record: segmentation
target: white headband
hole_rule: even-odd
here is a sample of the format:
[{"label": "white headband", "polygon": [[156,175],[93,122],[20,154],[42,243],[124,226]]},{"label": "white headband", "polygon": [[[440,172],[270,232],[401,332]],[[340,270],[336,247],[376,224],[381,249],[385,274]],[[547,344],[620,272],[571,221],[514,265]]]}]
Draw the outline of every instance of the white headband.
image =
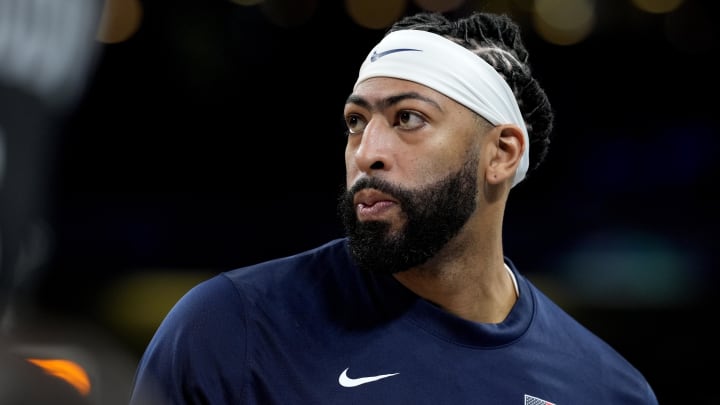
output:
[{"label": "white headband", "polygon": [[524,151],[513,181],[513,187],[524,179],[529,166],[529,140],[526,127],[513,92],[505,81],[494,68],[477,55],[465,48],[439,35],[421,30],[406,29],[392,32],[384,37],[371,51],[361,66],[355,88],[361,82],[372,77],[390,77],[413,81],[431,88],[451,98],[482,116],[494,125],[514,124],[521,128],[525,144]]}]

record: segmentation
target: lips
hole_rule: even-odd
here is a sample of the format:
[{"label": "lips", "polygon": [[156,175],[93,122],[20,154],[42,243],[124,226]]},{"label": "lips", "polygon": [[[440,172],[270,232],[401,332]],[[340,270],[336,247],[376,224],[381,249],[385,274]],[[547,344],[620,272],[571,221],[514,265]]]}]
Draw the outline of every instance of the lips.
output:
[{"label": "lips", "polygon": [[387,194],[374,189],[364,189],[357,192],[354,197],[353,202],[356,208],[358,219],[362,220],[379,219],[380,216],[392,208],[398,206],[399,202]]},{"label": "lips", "polygon": [[375,189],[364,189],[357,192],[354,197],[353,203],[357,206],[361,205],[366,206],[372,206],[380,202],[387,202],[395,204],[399,202],[393,198],[389,195]]}]

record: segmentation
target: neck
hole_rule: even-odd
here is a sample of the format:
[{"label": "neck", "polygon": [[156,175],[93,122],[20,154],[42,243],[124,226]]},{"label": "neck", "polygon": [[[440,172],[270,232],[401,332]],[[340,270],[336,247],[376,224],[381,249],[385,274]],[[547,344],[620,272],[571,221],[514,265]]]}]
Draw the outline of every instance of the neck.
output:
[{"label": "neck", "polygon": [[[419,296],[460,317],[471,321],[485,323],[500,323],[507,317],[518,297],[515,283],[504,262],[500,244],[496,243],[492,249],[473,249],[468,252],[449,247],[441,254],[422,266],[395,274],[395,279]],[[464,246],[490,246],[474,244]]]}]

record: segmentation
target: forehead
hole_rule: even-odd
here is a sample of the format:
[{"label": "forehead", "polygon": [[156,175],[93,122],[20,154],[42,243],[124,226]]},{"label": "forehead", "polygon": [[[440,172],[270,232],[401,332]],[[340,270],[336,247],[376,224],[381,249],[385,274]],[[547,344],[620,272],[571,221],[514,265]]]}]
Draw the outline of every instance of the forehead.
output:
[{"label": "forehead", "polygon": [[401,95],[413,94],[418,96],[413,98],[435,105],[442,110],[444,106],[459,105],[455,101],[441,93],[431,88],[413,81],[388,77],[373,77],[358,83],[353,93],[348,99],[348,103],[351,103],[355,100],[360,99],[372,104],[388,100]]}]

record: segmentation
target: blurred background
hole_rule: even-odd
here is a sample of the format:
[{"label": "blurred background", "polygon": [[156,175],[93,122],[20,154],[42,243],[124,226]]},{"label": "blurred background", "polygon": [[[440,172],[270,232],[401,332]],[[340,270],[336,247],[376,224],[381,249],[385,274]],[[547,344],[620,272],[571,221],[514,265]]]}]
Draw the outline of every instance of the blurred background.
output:
[{"label": "blurred background", "polygon": [[[171,306],[191,286],[222,271],[305,250],[342,235],[334,200],[344,182],[342,109],[364,57],[395,19],[423,9],[457,15],[479,10],[507,13],[521,23],[532,66],[556,110],[555,138],[545,165],[512,191],[505,224],[506,254],[544,291],[637,366],[653,385],[661,404],[720,404],[714,389],[718,349],[711,331],[720,306],[713,295],[719,280],[714,233],[720,224],[714,187],[718,174],[717,52],[720,39],[717,2],[696,0],[342,0],[184,0],[171,2],[131,0],[0,0],[0,291],[4,346],[20,358],[67,360],[75,370],[54,371],[94,404],[125,404],[136,363],[154,331]],[[13,372],[0,367],[0,378]]]}]

